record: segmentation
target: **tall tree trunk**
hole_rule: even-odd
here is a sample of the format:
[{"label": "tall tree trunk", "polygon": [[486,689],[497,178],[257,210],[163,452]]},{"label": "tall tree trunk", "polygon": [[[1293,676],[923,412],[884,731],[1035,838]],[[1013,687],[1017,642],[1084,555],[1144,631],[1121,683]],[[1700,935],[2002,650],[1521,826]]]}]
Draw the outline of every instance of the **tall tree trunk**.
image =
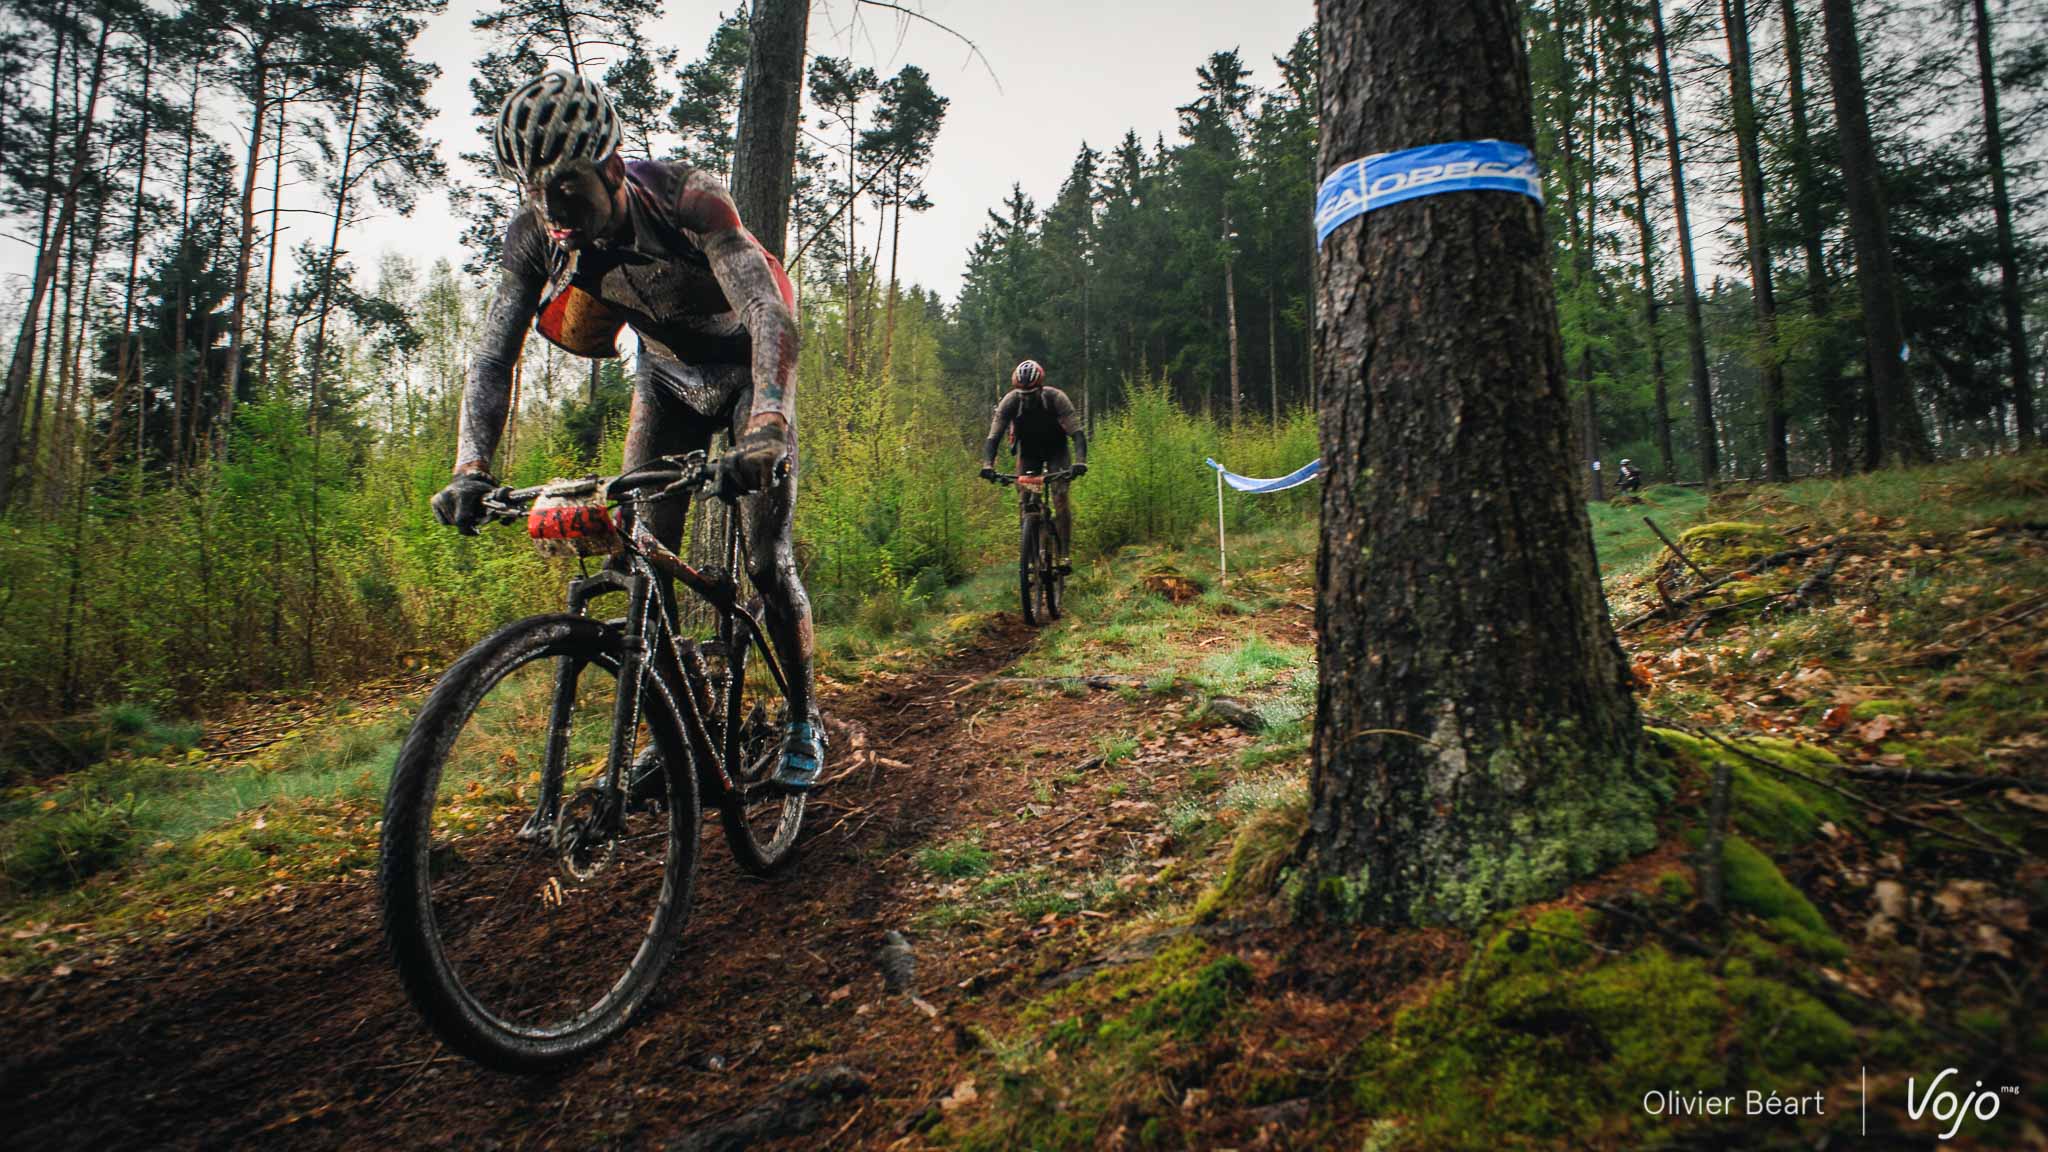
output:
[{"label": "tall tree trunk", "polygon": [[1704,336],[1684,182],[1682,156],[1664,24],[1661,15],[1661,0],[1651,0],[1648,6],[1652,16],[1660,90],[1686,314],[1690,381],[1692,388],[1702,481],[1712,486],[1719,474],[1718,438]]},{"label": "tall tree trunk", "polygon": [[[1569,430],[1568,399],[1541,206],[1520,195],[1475,190],[1382,207],[1330,235],[1318,266],[1317,366],[1323,378],[1322,446],[1332,479],[1324,486],[1318,612],[1320,674],[1304,889],[1329,913],[1384,923],[1476,922],[1493,910],[1553,895],[1572,879],[1657,842],[1628,670],[1609,625]],[[1452,139],[1534,140],[1518,5],[1506,0],[1326,0],[1319,5],[1323,172],[1361,156]],[[1445,339],[1443,333],[1487,333],[1486,340]]]},{"label": "tall tree trunk", "polygon": [[1648,195],[1643,175],[1641,123],[1635,98],[1636,77],[1634,61],[1622,61],[1625,127],[1630,154],[1634,206],[1639,241],[1641,282],[1645,309],[1646,338],[1651,358],[1654,434],[1659,456],[1659,476],[1667,481],[1676,479],[1667,379],[1658,324],[1660,312],[1655,265],[1655,241],[1649,214]]},{"label": "tall tree trunk", "polygon": [[270,362],[272,338],[274,294],[281,202],[281,178],[287,138],[287,99],[282,95],[278,98],[273,168],[273,182],[265,272],[264,296],[261,323],[258,386],[267,388],[270,383]]},{"label": "tall tree trunk", "polygon": [[901,173],[899,168],[894,197],[894,213],[890,244],[891,259],[887,299],[885,305],[884,343],[880,377],[885,387],[892,376],[893,341],[898,290],[897,272],[900,247],[900,229],[902,208]]},{"label": "tall tree trunk", "polygon": [[1268,314],[1269,390],[1272,424],[1275,428],[1279,427],[1282,417],[1282,410],[1277,353],[1277,284],[1270,263],[1270,245],[1267,275],[1267,292]]},{"label": "tall tree trunk", "polygon": [[1755,105],[1752,88],[1752,71],[1745,0],[1722,0],[1721,6],[1728,46],[1733,125],[1737,148],[1741,196],[1757,326],[1757,357],[1761,387],[1760,404],[1764,414],[1765,475],[1768,480],[1782,482],[1788,479],[1786,427],[1782,364],[1776,344],[1776,310]]},{"label": "tall tree trunk", "polygon": [[[95,180],[96,196],[88,237],[83,291],[77,305],[76,326],[65,354],[68,385],[66,398],[60,403],[61,435],[55,438],[50,471],[52,501],[49,508],[53,514],[60,513],[72,457],[80,454],[89,443],[89,428],[77,422],[80,395],[90,390],[84,354],[93,325],[93,293],[102,246],[113,156],[109,147],[101,171]],[[66,313],[72,310],[71,289],[67,275]],[[72,332],[71,322],[67,317],[67,334]]]},{"label": "tall tree trunk", "polygon": [[1230,419],[1232,428],[1238,427],[1241,411],[1241,386],[1239,356],[1239,337],[1234,279],[1234,262],[1229,253],[1228,247],[1229,221],[1225,219],[1226,249],[1224,260],[1228,341],[1230,393]]},{"label": "tall tree trunk", "polygon": [[239,211],[240,218],[236,270],[230,308],[227,361],[217,427],[216,457],[225,460],[239,384],[254,243],[255,195],[263,144],[265,115],[269,106],[267,44],[259,44],[256,50],[251,81],[250,137],[244,169]]},{"label": "tall tree trunk", "polygon": [[[319,617],[320,579],[320,545],[321,421],[320,390],[325,362],[326,336],[338,258],[338,238],[346,217],[352,182],[354,150],[367,74],[367,65],[358,69],[352,93],[336,185],[336,196],[323,272],[309,376],[308,418],[312,433],[312,474],[309,485],[311,519],[307,533],[309,592],[302,643],[302,666],[308,680],[316,675],[314,635],[315,622]],[[282,112],[279,133],[280,166],[284,137]],[[275,214],[273,210],[273,254],[275,246]],[[266,318],[266,357],[268,344],[268,322]]]},{"label": "tall tree trunk", "polygon": [[1904,336],[1891,253],[1879,164],[1871,134],[1851,0],[1821,0],[1852,238],[1857,257],[1857,282],[1862,302],[1867,366],[1882,461],[1894,466],[1923,462],[1931,457],[1922,421],[1905,374],[1903,360]]},{"label": "tall tree trunk", "polygon": [[[172,448],[172,472],[174,481],[181,483],[188,458],[189,423],[197,416],[187,408],[187,333],[191,303],[187,276],[178,278],[178,295],[173,327],[173,347],[174,363],[172,427],[170,437]],[[201,63],[194,61],[188,107],[185,119],[184,150],[182,167],[177,267],[182,269],[190,258],[191,188],[195,151],[195,139],[201,83]]]},{"label": "tall tree trunk", "polygon": [[2001,275],[2001,298],[2007,338],[2013,412],[2018,441],[2022,447],[2032,446],[2036,439],[2031,374],[2022,311],[2022,290],[2012,223],[2012,211],[2007,182],[1992,49],[1992,27],[1985,0],[1973,0],[1974,28],[1986,140],[1986,157],[1991,176]]},{"label": "tall tree trunk", "polygon": [[63,651],[61,660],[64,708],[72,712],[79,706],[77,656],[77,637],[82,627],[83,599],[86,554],[85,539],[87,500],[90,488],[90,431],[95,418],[94,396],[88,389],[82,444],[74,484],[71,544],[68,552],[66,606],[63,633]]},{"label": "tall tree trunk", "polygon": [[1821,323],[1821,350],[1813,369],[1816,383],[1823,391],[1827,430],[1828,467],[1835,475],[1846,475],[1850,468],[1849,438],[1854,417],[1852,387],[1843,377],[1841,357],[1827,321],[1831,311],[1831,288],[1825,257],[1818,188],[1814,173],[1806,99],[1803,39],[1795,0],[1780,0],[1787,70],[1795,201],[1805,265],[1810,313]]},{"label": "tall tree trunk", "polygon": [[[1593,150],[1595,129],[1589,128],[1586,138],[1588,149],[1584,220],[1580,216],[1581,199],[1577,150],[1577,65],[1572,48],[1576,38],[1567,24],[1566,10],[1561,6],[1555,9],[1553,30],[1559,46],[1563,110],[1558,130],[1563,159],[1568,234],[1572,255],[1571,295],[1578,301],[1581,323],[1589,327],[1595,313],[1592,250],[1595,223],[1592,203],[1597,190]],[[1592,332],[1581,331],[1576,380],[1581,397],[1578,420],[1580,446],[1593,500],[1604,499],[1604,484],[1599,465],[1599,443],[1591,350]],[[1587,98],[1589,121],[1594,97]]]},{"label": "tall tree trunk", "polygon": [[[154,41],[145,25],[135,190],[127,268],[125,280],[120,342],[116,357],[116,374],[110,402],[107,442],[109,452],[120,442],[121,426],[131,368],[136,368],[138,428],[146,421],[147,398],[140,386],[140,371],[137,367],[134,313],[149,155],[151,112],[149,99],[153,77]],[[140,458],[140,435],[138,431],[138,462]]]},{"label": "tall tree trunk", "polygon": [[21,470],[21,415],[37,348],[37,316],[50,303],[49,293],[56,275],[59,254],[63,250],[76,213],[78,194],[86,172],[94,112],[104,73],[106,50],[112,29],[111,20],[101,20],[87,94],[80,108],[69,173],[65,181],[54,225],[39,254],[21,324],[6,377],[4,394],[0,394],[0,511],[7,509],[17,492],[16,479]]},{"label": "tall tree trunk", "polygon": [[743,77],[732,164],[732,193],[741,218],[764,249],[780,258],[786,254],[788,220],[795,162],[810,0],[753,0],[747,65]]}]

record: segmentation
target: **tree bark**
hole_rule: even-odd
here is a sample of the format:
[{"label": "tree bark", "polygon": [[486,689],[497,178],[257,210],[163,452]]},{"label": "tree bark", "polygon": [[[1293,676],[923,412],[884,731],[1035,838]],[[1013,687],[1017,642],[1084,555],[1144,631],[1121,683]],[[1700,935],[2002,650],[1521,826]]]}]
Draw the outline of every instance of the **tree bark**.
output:
[{"label": "tree bark", "polygon": [[[1241,411],[1241,385],[1239,361],[1239,340],[1236,301],[1234,286],[1234,263],[1227,248],[1224,259],[1230,383],[1230,417],[1232,429],[1238,427]],[[1229,244],[1229,220],[1225,220],[1225,245]]]},{"label": "tree bark", "polygon": [[1921,416],[1915,404],[1901,356],[1905,342],[1893,268],[1879,164],[1871,134],[1851,0],[1821,0],[1852,238],[1857,258],[1857,282],[1861,298],[1869,381],[1882,463],[1898,467],[1931,459]]},{"label": "tree bark", "polygon": [[0,511],[7,509],[17,492],[16,478],[21,470],[22,410],[37,349],[37,316],[49,304],[49,292],[56,275],[58,259],[76,214],[78,195],[87,166],[94,111],[103,78],[107,44],[112,30],[112,21],[103,19],[99,30],[88,93],[80,109],[78,126],[74,137],[72,161],[51,232],[40,252],[0,402]]},{"label": "tree bark", "polygon": [[277,118],[274,148],[272,200],[267,248],[259,359],[258,386],[266,388],[270,385],[270,367],[275,279],[281,202],[282,167],[286,149],[288,101],[281,95],[277,102]]},{"label": "tree bark", "polygon": [[1813,369],[1816,384],[1823,389],[1829,471],[1845,476],[1850,469],[1849,439],[1854,417],[1852,388],[1842,374],[1842,359],[1830,326],[1826,323],[1831,311],[1831,286],[1826,265],[1817,181],[1814,176],[1806,98],[1803,39],[1795,0],[1781,0],[1791,125],[1791,153],[1794,181],[1795,205],[1805,263],[1809,311],[1821,324],[1820,352]]},{"label": "tree bark", "polygon": [[[136,367],[136,345],[134,329],[134,310],[149,157],[150,111],[149,97],[153,78],[154,41],[145,34],[134,201],[121,326],[121,339],[116,358],[116,371],[109,412],[110,425],[107,438],[109,451],[120,442],[121,421],[131,369]],[[146,423],[146,396],[140,386],[140,373],[137,369],[138,430]],[[138,461],[141,453],[140,431],[138,431]]]},{"label": "tree bark", "polygon": [[753,0],[748,61],[743,80],[732,164],[732,194],[742,219],[763,248],[780,258],[786,255],[787,230],[794,171],[810,0]]},{"label": "tree bark", "polygon": [[[1540,205],[1520,195],[1481,190],[1428,196],[1377,210],[1330,235],[1318,267],[1317,367],[1322,379],[1321,441],[1331,474],[1324,490],[1318,609],[1320,675],[1303,877],[1314,906],[1329,914],[1384,923],[1475,923],[1493,910],[1556,894],[1568,882],[1657,841],[1628,670],[1607,619],[1571,437],[1563,358]],[[1518,6],[1508,0],[1325,0],[1319,7],[1322,92],[1321,171],[1365,155],[1449,140],[1534,140]]]},{"label": "tree bark", "polygon": [[1776,344],[1776,311],[1757,123],[1752,84],[1752,68],[1745,0],[1722,0],[1721,6],[1728,45],[1733,127],[1737,148],[1741,198],[1757,328],[1756,352],[1760,383],[1760,406],[1764,413],[1765,474],[1768,481],[1785,482],[1789,477],[1782,365]]},{"label": "tree bark", "polygon": [[254,248],[255,192],[260,164],[265,114],[268,110],[268,65],[265,53],[268,44],[259,44],[255,51],[250,91],[251,101],[250,139],[245,162],[239,212],[240,219],[236,269],[229,318],[229,340],[222,399],[217,424],[219,436],[217,456],[225,460],[239,383],[250,276]]},{"label": "tree bark", "polygon": [[2013,409],[2018,443],[2025,448],[2036,441],[2030,365],[2022,311],[2022,290],[2012,223],[2012,209],[2008,189],[1992,52],[1992,30],[1986,0],[1973,0],[1974,28],[1985,129],[1987,163],[1991,174],[2001,276],[2001,299],[2007,338]]},{"label": "tree bark", "polygon": [[1702,481],[1711,487],[1719,475],[1718,433],[1715,420],[1685,190],[1679,128],[1676,116],[1665,29],[1661,14],[1661,0],[1652,0],[1648,6],[1652,17],[1662,106],[1687,323],[1688,354]]},{"label": "tree bark", "polygon": [[1667,481],[1676,479],[1667,379],[1659,331],[1660,308],[1655,271],[1655,240],[1649,217],[1648,195],[1643,175],[1641,126],[1635,96],[1636,77],[1633,61],[1624,60],[1622,64],[1626,130],[1629,146],[1635,210],[1641,260],[1640,269],[1645,314],[1646,340],[1650,350],[1653,391],[1654,436],[1659,454],[1659,476]]}]

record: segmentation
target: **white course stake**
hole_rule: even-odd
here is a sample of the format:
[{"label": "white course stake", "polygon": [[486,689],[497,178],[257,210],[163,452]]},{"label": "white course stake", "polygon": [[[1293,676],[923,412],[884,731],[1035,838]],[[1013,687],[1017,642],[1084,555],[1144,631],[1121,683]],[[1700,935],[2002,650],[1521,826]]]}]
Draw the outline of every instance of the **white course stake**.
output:
[{"label": "white course stake", "polygon": [[1227,554],[1224,519],[1224,482],[1222,470],[1217,469],[1219,557],[1220,582],[1227,583]]}]

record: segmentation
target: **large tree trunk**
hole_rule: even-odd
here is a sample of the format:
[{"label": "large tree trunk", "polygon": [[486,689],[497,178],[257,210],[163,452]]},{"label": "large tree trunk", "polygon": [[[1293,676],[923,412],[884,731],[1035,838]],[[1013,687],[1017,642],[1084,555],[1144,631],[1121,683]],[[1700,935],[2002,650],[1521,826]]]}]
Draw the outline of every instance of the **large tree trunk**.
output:
[{"label": "large tree trunk", "polygon": [[237,247],[237,262],[229,318],[229,341],[222,397],[217,425],[219,437],[217,444],[219,458],[225,459],[239,383],[254,243],[255,194],[264,137],[265,114],[268,109],[268,73],[263,44],[256,51],[250,90],[251,102],[250,136],[244,169],[239,211],[240,226]]},{"label": "large tree trunk", "polygon": [[1862,303],[1868,373],[1882,462],[1893,466],[1922,462],[1930,458],[1922,420],[1913,398],[1901,356],[1904,340],[1877,155],[1871,135],[1851,0],[1822,0],[1822,5],[1851,233],[1857,258],[1857,281]]},{"label": "large tree trunk", "polygon": [[2012,210],[2007,184],[1992,51],[1992,29],[1985,0],[1973,0],[1974,26],[1986,139],[1986,155],[1992,181],[2001,275],[2001,298],[2006,330],[2014,418],[2019,445],[2030,446],[2036,439],[2029,355],[2022,314],[2022,292],[2012,224]]},{"label": "large tree trunk", "polygon": [[[1628,670],[1608,622],[1571,437],[1562,355],[1541,207],[1522,196],[1481,190],[1430,196],[1378,210],[1330,235],[1318,269],[1317,367],[1322,378],[1321,438],[1326,461],[1318,606],[1320,678],[1304,876],[1308,893],[1332,914],[1387,923],[1473,923],[1493,910],[1553,895],[1572,879],[1656,842]],[[1532,141],[1528,76],[1517,6],[1509,0],[1325,0],[1320,6],[1322,171],[1365,155],[1449,140]]]},{"label": "large tree trunk", "polygon": [[1688,355],[1702,480],[1711,486],[1719,476],[1718,440],[1691,237],[1678,128],[1664,24],[1661,15],[1661,0],[1651,0],[1649,7],[1652,16],[1662,106],[1687,323]]},{"label": "large tree trunk", "polygon": [[754,0],[750,25],[748,63],[743,78],[732,165],[732,194],[742,220],[765,249],[780,258],[786,254],[787,231],[795,162],[810,0]]},{"label": "large tree trunk", "polygon": [[1782,365],[1776,345],[1776,311],[1757,123],[1751,80],[1752,70],[1745,0],[1721,0],[1728,47],[1733,127],[1737,148],[1741,198],[1757,328],[1756,354],[1760,381],[1760,405],[1764,414],[1765,475],[1768,480],[1782,482],[1788,480],[1787,442]]}]

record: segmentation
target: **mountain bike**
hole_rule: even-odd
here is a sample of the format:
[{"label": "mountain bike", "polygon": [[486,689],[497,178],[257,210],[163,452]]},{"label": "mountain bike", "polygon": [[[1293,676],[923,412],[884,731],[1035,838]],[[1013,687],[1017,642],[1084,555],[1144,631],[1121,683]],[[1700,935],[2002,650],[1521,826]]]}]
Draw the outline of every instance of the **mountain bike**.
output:
[{"label": "mountain bike", "polygon": [[1074,474],[1069,468],[1046,473],[1018,475],[998,473],[994,482],[1019,488],[1021,510],[1019,582],[1022,613],[1026,624],[1050,623],[1060,618],[1065,576],[1058,566],[1059,545],[1057,519],[1052,512],[1048,485],[1068,483]]},{"label": "mountain bike", "polygon": [[[619,1033],[643,1005],[678,948],[693,896],[704,804],[717,807],[733,856],[752,874],[773,874],[792,861],[808,797],[773,785],[788,708],[788,679],[764,633],[759,599],[742,602],[740,516],[726,512],[720,565],[692,567],[644,528],[646,509],[663,500],[691,501],[714,477],[704,452],[657,459],[621,475],[499,490],[484,502],[491,521],[523,519],[545,549],[613,558],[606,568],[570,581],[567,613],[532,616],[499,629],[455,662],[436,684],[400,749],[386,801],[379,869],[385,931],[403,987],[431,1028],[450,1048],[496,1068],[529,1072],[567,1064]],[[589,614],[592,600],[615,593],[626,596],[625,615],[605,620]],[[671,580],[694,594],[680,613]]]}]

